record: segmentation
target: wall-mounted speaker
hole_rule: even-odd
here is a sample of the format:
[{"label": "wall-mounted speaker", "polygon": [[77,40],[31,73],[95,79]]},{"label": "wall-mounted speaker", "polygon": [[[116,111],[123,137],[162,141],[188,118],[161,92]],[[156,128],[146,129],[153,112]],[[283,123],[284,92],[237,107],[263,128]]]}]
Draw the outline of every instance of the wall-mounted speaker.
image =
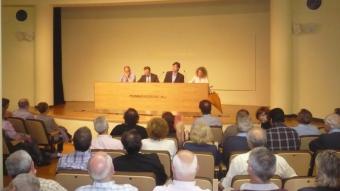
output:
[{"label": "wall-mounted speaker", "polygon": [[16,14],[16,19],[21,22],[25,21],[26,20],[28,16],[27,11],[21,9],[17,11]]},{"label": "wall-mounted speaker", "polygon": [[312,10],[316,10],[321,6],[322,0],[307,0],[307,7]]}]

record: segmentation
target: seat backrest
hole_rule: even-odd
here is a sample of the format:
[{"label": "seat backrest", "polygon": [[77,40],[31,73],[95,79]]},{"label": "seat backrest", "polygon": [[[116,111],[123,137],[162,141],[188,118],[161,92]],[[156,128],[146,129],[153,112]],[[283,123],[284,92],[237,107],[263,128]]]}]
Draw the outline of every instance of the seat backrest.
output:
[{"label": "seat backrest", "polygon": [[219,143],[217,144],[221,144],[221,143],[223,139],[223,133],[222,126],[210,126],[213,136],[213,141]]},{"label": "seat backrest", "polygon": [[9,155],[10,153],[6,140],[5,133],[6,132],[2,131],[2,136],[3,134],[2,140],[3,150],[2,148],[3,154],[4,155]]},{"label": "seat backrest", "polygon": [[156,153],[158,155],[158,159],[159,158],[161,163],[164,167],[165,172],[166,174],[169,178],[172,177],[171,164],[171,159],[170,155],[168,151],[156,150],[142,150],[141,152],[146,154],[151,153]]},{"label": "seat backrest", "polygon": [[196,154],[199,167],[199,169],[196,175],[197,177],[201,177],[205,178],[214,179],[214,168],[215,170],[214,161],[214,157],[211,153],[207,152],[193,152]]},{"label": "seat backrest", "polygon": [[25,125],[25,120],[21,118],[13,117],[8,117],[8,121],[12,124],[16,132],[21,133],[27,134],[28,133]]},{"label": "seat backrest", "polygon": [[123,150],[119,150],[105,149],[91,149],[92,154],[93,153],[101,151],[106,153],[112,157],[113,159],[119,156],[122,156],[126,154],[127,153]]},{"label": "seat backrest", "polygon": [[285,159],[289,165],[293,168],[298,176],[308,176],[309,169],[310,167],[310,163],[312,156],[310,152],[308,151],[280,151],[275,153],[277,154]]},{"label": "seat backrest", "polygon": [[92,181],[90,177],[87,173],[59,173],[57,174],[56,175],[55,180],[59,183],[67,190],[74,190],[79,187],[82,186],[86,185],[91,184]]},{"label": "seat backrest", "polygon": [[308,136],[300,136],[301,141],[300,150],[310,150],[309,147],[309,143],[320,136],[316,135],[310,135]]},{"label": "seat backrest", "polygon": [[50,143],[46,129],[44,124],[41,120],[33,119],[26,119],[25,121],[27,130],[28,132],[31,136],[33,140],[35,140],[38,145],[50,145]]},{"label": "seat backrest", "polygon": [[316,181],[315,177],[294,177],[286,180],[284,184],[284,189],[288,190],[289,191],[297,191],[302,188],[307,187],[315,187],[316,185]]},{"label": "seat backrest", "polygon": [[202,189],[214,190],[213,189],[213,183],[211,179],[200,177],[196,177],[195,182],[196,180],[196,185]]},{"label": "seat backrest", "polygon": [[148,191],[153,190],[156,185],[155,175],[153,173],[147,172],[117,172],[117,173],[113,175],[113,180],[118,184],[129,184],[134,186],[138,188],[139,191]]},{"label": "seat backrest", "polygon": [[[247,183],[249,183],[251,179],[249,175],[239,175],[235,176],[232,180],[231,188],[232,187],[234,189],[239,190],[242,184]],[[271,182],[278,186],[280,189],[282,186],[282,181],[280,177],[279,176],[275,176],[271,178],[270,181]]]}]

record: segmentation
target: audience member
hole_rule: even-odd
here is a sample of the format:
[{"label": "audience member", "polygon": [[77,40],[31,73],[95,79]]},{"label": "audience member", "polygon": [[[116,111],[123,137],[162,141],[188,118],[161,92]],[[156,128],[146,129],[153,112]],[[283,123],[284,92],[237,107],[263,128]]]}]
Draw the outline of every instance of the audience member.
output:
[{"label": "audience member", "polygon": [[274,176],[276,169],[276,158],[274,154],[269,150],[265,147],[259,147],[252,150],[249,156],[248,162],[248,166],[247,170],[249,174],[251,179],[251,183],[245,183],[241,185],[240,190],[251,190],[262,191],[275,190],[279,190],[279,187],[273,183],[270,182],[270,178]]},{"label": "audience member", "polygon": [[180,73],[179,74],[180,64],[179,62],[176,62],[172,64],[172,71],[168,71],[165,76],[164,81],[164,83],[183,83],[184,81],[184,75]]},{"label": "audience member", "polygon": [[175,119],[175,116],[170,112],[165,112],[162,114],[162,118],[167,122],[169,128],[169,132],[168,136],[171,137],[176,137]]},{"label": "audience member", "polygon": [[10,102],[10,100],[6,98],[2,98],[2,106],[3,110],[5,110],[4,118],[5,116],[5,118],[12,117],[12,113],[9,111],[8,110]]},{"label": "audience member", "polygon": [[227,139],[225,138],[231,136],[235,136],[239,133],[239,129],[238,127],[241,120],[242,122],[242,119],[249,118],[250,120],[250,115],[248,110],[244,109],[240,109],[236,114],[236,123],[232,125],[228,126],[224,132],[224,139]]},{"label": "audience member", "polygon": [[105,117],[103,116],[99,116],[101,117],[97,117],[94,121],[94,126],[95,130],[98,134],[97,138],[92,140],[91,149],[111,149],[122,150],[123,148],[123,146],[120,140],[114,139],[109,135],[108,134],[108,130],[109,126],[107,121]]},{"label": "audience member", "polygon": [[214,157],[215,161],[215,165],[219,165],[221,158],[221,156],[216,146],[212,144],[213,139],[213,135],[211,130],[212,129],[207,126],[202,124],[191,129],[190,134],[190,141],[185,143],[183,148],[194,152],[210,152]]},{"label": "audience member", "polygon": [[[25,173],[29,173],[33,175],[36,175],[36,169],[35,169],[33,160],[27,152],[23,150],[20,150],[13,153],[6,159],[5,163],[7,171],[7,173],[10,177],[14,178],[19,175]],[[51,179],[46,179],[38,177],[38,179],[40,183],[40,191],[65,191],[67,190],[60,185],[60,184],[55,181]]]},{"label": "audience member", "polygon": [[222,123],[220,119],[219,118],[212,115],[211,114],[211,108],[212,110],[211,102],[208,100],[202,100],[201,102],[200,100],[199,107],[201,111],[202,115],[202,116],[195,119],[195,120],[192,127],[193,128],[198,125],[201,124],[203,124],[209,126],[222,126]]},{"label": "audience member", "polygon": [[[251,151],[249,151],[249,152],[237,155],[231,162],[226,177],[222,179],[221,184],[224,188],[230,188],[233,177],[237,176],[238,175],[247,175],[248,173],[247,169],[248,167],[247,161],[248,161]],[[254,127],[249,130],[247,137],[248,144],[251,149],[257,148],[258,147],[262,147],[266,146],[267,138],[265,130],[261,128]],[[297,176],[295,172],[289,165],[284,158],[278,155],[275,155],[276,161],[276,170],[275,174],[279,176],[283,179],[291,178],[292,177]]]},{"label": "audience member", "polygon": [[268,107],[260,107],[256,112],[256,119],[259,120],[261,124],[261,128],[266,129],[272,128],[271,127],[271,126],[270,122],[268,118],[269,112],[270,111]]},{"label": "audience member", "polygon": [[56,141],[62,140],[62,142],[57,145],[58,156],[61,155],[61,154],[63,150],[63,146],[64,142],[69,142],[71,138],[71,136],[70,136],[65,128],[58,125],[57,124],[52,116],[48,116],[49,105],[45,102],[40,102],[36,107],[39,113],[36,117],[36,119],[43,121],[44,124],[48,133],[57,132],[59,132],[59,135],[55,137],[53,137],[55,140]]},{"label": "audience member", "polygon": [[203,191],[203,189],[199,188],[196,184],[195,179],[198,168],[198,164],[196,155],[189,151],[185,150],[181,150],[174,156],[172,164],[173,178],[172,182],[167,185],[155,187],[153,191]]},{"label": "audience member", "polygon": [[298,191],[339,191],[340,187],[340,160],[339,156],[337,156],[336,152],[332,150],[325,150],[318,155],[316,159],[316,165],[318,169],[317,171],[316,182],[316,187],[303,188]]},{"label": "audience member", "polygon": [[247,140],[247,134],[248,132],[252,127],[253,126],[249,115],[243,114],[242,113],[244,112],[239,112],[239,114],[237,118],[237,127],[236,125],[237,130],[237,134],[233,136],[225,136],[222,143],[223,149],[224,162],[228,165],[229,158],[231,153],[237,151],[246,151],[250,150]]},{"label": "audience member", "polygon": [[96,152],[90,159],[88,163],[88,172],[90,176],[93,181],[91,185],[88,185],[77,188],[76,191],[87,191],[100,190],[121,191],[138,191],[138,189],[128,184],[119,185],[115,183],[112,179],[112,176],[115,172],[114,167],[112,163],[112,159],[107,153],[101,152]]},{"label": "audience member", "polygon": [[331,149],[338,150],[340,149],[340,116],[336,114],[329,114],[325,119],[325,128],[326,134],[322,134],[316,139],[312,141],[311,141],[309,146],[312,151],[315,152],[319,150]]},{"label": "audience member", "polygon": [[334,111],[334,113],[340,116],[340,108],[335,108]]},{"label": "audience member", "polygon": [[40,186],[40,183],[37,177],[33,176],[32,174],[24,173],[22,174],[20,174],[14,178],[7,188],[4,189],[4,191],[38,191],[42,190]]},{"label": "audience member", "polygon": [[284,111],[280,108],[275,108],[270,111],[269,115],[271,122],[272,128],[271,128],[265,131],[267,131],[267,146],[270,150],[274,151],[275,150],[299,150],[300,144],[300,139],[297,133],[293,128],[289,128],[284,124],[285,118]]},{"label": "audience member", "polygon": [[148,139],[143,139],[142,142],[142,150],[161,150],[168,151],[172,159],[174,155],[175,155],[177,151],[177,147],[176,142],[172,139],[166,139],[169,129],[167,123],[164,119],[160,118],[153,118],[148,122],[147,126],[147,130],[149,137]]},{"label": "audience member", "polygon": [[138,81],[139,82],[151,83],[154,82],[159,82],[158,76],[156,74],[152,73],[151,72],[151,68],[149,66],[145,66],[144,69],[144,75],[142,75]]},{"label": "audience member", "polygon": [[28,99],[24,98],[23,98],[18,101],[18,110],[17,110],[13,112],[13,117],[16,117],[24,119],[33,119],[34,117],[34,116],[29,110],[29,103]]},{"label": "audience member", "polygon": [[82,170],[86,171],[87,169],[87,163],[91,156],[91,153],[89,149],[91,144],[92,139],[92,135],[90,129],[86,127],[82,127],[78,129],[77,129],[75,133],[74,132],[73,143],[75,151],[74,153],[64,155],[59,159],[57,167],[57,170],[64,170],[62,169],[71,170]]},{"label": "audience member", "polygon": [[120,79],[120,82],[128,83],[131,82],[136,82],[136,78],[135,74],[132,73],[131,70],[130,66],[124,66],[123,69],[123,74]]},{"label": "audience member", "polygon": [[139,133],[134,129],[129,131],[125,132],[121,138],[122,143],[127,153],[126,155],[117,157],[113,159],[113,163],[116,171],[120,171],[143,172],[153,172],[156,177],[156,185],[163,185],[167,179],[164,168],[160,161],[156,153],[148,154],[143,154],[139,152],[142,146],[141,137]]},{"label": "audience member", "polygon": [[134,109],[133,108],[129,108],[124,114],[124,123],[116,126],[111,132],[110,135],[114,137],[115,136],[122,136],[123,133],[132,129],[136,129],[136,130],[140,135],[142,138],[143,139],[147,138],[148,136],[145,128],[141,126],[137,125],[137,124],[139,120],[139,116],[138,112]]},{"label": "audience member", "polygon": [[320,132],[317,127],[311,124],[313,118],[312,114],[309,110],[305,109],[301,109],[299,113],[298,112],[297,120],[299,123],[294,129],[298,134],[299,136],[316,135],[320,135]]}]

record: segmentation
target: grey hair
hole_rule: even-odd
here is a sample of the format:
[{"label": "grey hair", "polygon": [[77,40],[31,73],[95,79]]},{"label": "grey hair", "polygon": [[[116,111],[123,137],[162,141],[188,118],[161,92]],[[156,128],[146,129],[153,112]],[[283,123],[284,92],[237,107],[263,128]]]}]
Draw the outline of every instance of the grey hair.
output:
[{"label": "grey hair", "polygon": [[213,141],[213,136],[212,131],[210,127],[204,124],[199,124],[190,129],[190,132],[189,137],[192,142],[199,144],[205,144],[209,143]]},{"label": "grey hair", "polygon": [[10,155],[6,160],[5,163],[8,175],[12,177],[14,177],[20,174],[30,172],[32,165],[33,162],[31,157],[26,151],[22,150],[18,150]]},{"label": "grey hair", "polygon": [[248,132],[247,137],[247,141],[250,148],[261,147],[266,146],[267,142],[267,140],[266,131],[259,127],[252,127]]},{"label": "grey hair", "polygon": [[97,117],[94,121],[94,126],[97,133],[101,134],[105,132],[108,128],[109,126],[107,121],[105,117],[106,116],[101,116]]},{"label": "grey hair", "polygon": [[238,116],[237,121],[237,126],[239,131],[242,132],[246,132],[250,130],[248,129],[251,129],[253,125],[252,124],[250,116],[246,115],[240,115],[242,116]]},{"label": "grey hair", "polygon": [[337,114],[331,114],[327,116],[326,115],[325,121],[324,119],[326,125],[327,125],[332,128],[340,128],[340,116]]},{"label": "grey hair", "polygon": [[[94,181],[101,182],[104,180],[109,176],[110,176],[114,173],[114,169],[112,159],[107,153],[101,152],[99,152],[97,153],[91,157],[88,163],[88,171],[91,177]],[[104,164],[98,165],[102,167],[99,169],[97,169],[97,165],[99,164],[93,164],[94,162],[93,160],[97,157],[103,157],[104,159],[104,161],[99,161]]]},{"label": "grey hair", "polygon": [[254,174],[260,179],[264,182],[268,182],[270,179],[274,174],[276,170],[276,158],[274,154],[269,150],[265,147],[257,147],[252,150],[249,156],[248,163],[252,169]]},{"label": "grey hair", "polygon": [[316,160],[316,165],[318,168],[318,173],[316,177],[318,186],[325,187],[338,188],[340,185],[339,179],[340,175],[340,158],[337,156],[336,151],[332,150],[326,150],[317,155]]},{"label": "grey hair", "polygon": [[24,174],[20,174],[13,179],[11,184],[15,189],[15,191],[39,191],[40,189],[40,182],[38,178],[31,174],[27,173],[22,173]]}]

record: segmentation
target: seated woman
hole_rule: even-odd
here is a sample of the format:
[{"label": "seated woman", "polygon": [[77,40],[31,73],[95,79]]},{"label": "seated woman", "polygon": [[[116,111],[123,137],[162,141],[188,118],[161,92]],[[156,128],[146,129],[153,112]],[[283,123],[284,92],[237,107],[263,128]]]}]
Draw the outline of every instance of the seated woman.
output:
[{"label": "seated woman", "polygon": [[39,112],[39,113],[36,117],[36,119],[43,121],[45,125],[46,129],[48,133],[55,132],[53,131],[59,132],[59,136],[55,138],[58,139],[55,141],[62,139],[63,141],[63,142],[58,144],[57,148],[58,154],[60,157],[63,150],[63,143],[65,142],[69,142],[71,139],[71,135],[67,133],[67,130],[63,127],[59,126],[55,121],[53,117],[47,115],[49,106],[48,105],[46,102],[40,102],[36,107],[36,108]]},{"label": "seated woman", "polygon": [[318,168],[318,173],[316,177],[316,187],[311,187],[299,189],[299,191],[339,191],[340,185],[339,176],[340,178],[340,160],[339,156],[337,156],[336,152],[332,150],[325,150],[317,156],[316,161],[316,165]]},{"label": "seated woman", "polygon": [[167,123],[169,128],[169,132],[168,136],[171,137],[176,137],[175,121],[175,116],[170,112],[164,112],[162,115],[162,119],[164,119]]},{"label": "seated woman", "polygon": [[199,67],[198,69],[197,67],[196,74],[192,79],[192,80],[188,82],[192,83],[209,83],[208,79],[208,75],[207,70],[205,67]]},{"label": "seated woman", "polygon": [[215,165],[217,165],[220,163],[221,157],[220,153],[218,151],[216,146],[212,144],[211,144],[213,139],[213,135],[210,127],[202,124],[200,124],[191,129],[190,134],[189,133],[190,141],[191,142],[187,142],[183,145],[184,149],[189,150],[193,152],[210,152],[214,157],[215,161]]},{"label": "seated woman", "polygon": [[256,119],[259,120],[260,124],[261,124],[261,128],[266,129],[264,130],[271,128],[271,125],[268,117],[269,113],[269,111],[270,111],[268,107],[260,107],[256,112]]},{"label": "seated woman", "polygon": [[297,121],[300,123],[293,129],[295,129],[299,136],[314,135],[320,135],[320,132],[317,127],[311,124],[312,120],[313,117],[311,112],[306,109],[301,109],[299,113],[298,112]]},{"label": "seated woman", "polygon": [[164,119],[160,118],[153,118],[148,122],[147,126],[147,130],[149,138],[145,139],[142,140],[142,150],[161,150],[168,151],[172,159],[175,154],[176,154],[177,150],[177,146],[174,140],[168,139],[164,139],[167,137],[169,130],[168,124],[167,123]]}]

